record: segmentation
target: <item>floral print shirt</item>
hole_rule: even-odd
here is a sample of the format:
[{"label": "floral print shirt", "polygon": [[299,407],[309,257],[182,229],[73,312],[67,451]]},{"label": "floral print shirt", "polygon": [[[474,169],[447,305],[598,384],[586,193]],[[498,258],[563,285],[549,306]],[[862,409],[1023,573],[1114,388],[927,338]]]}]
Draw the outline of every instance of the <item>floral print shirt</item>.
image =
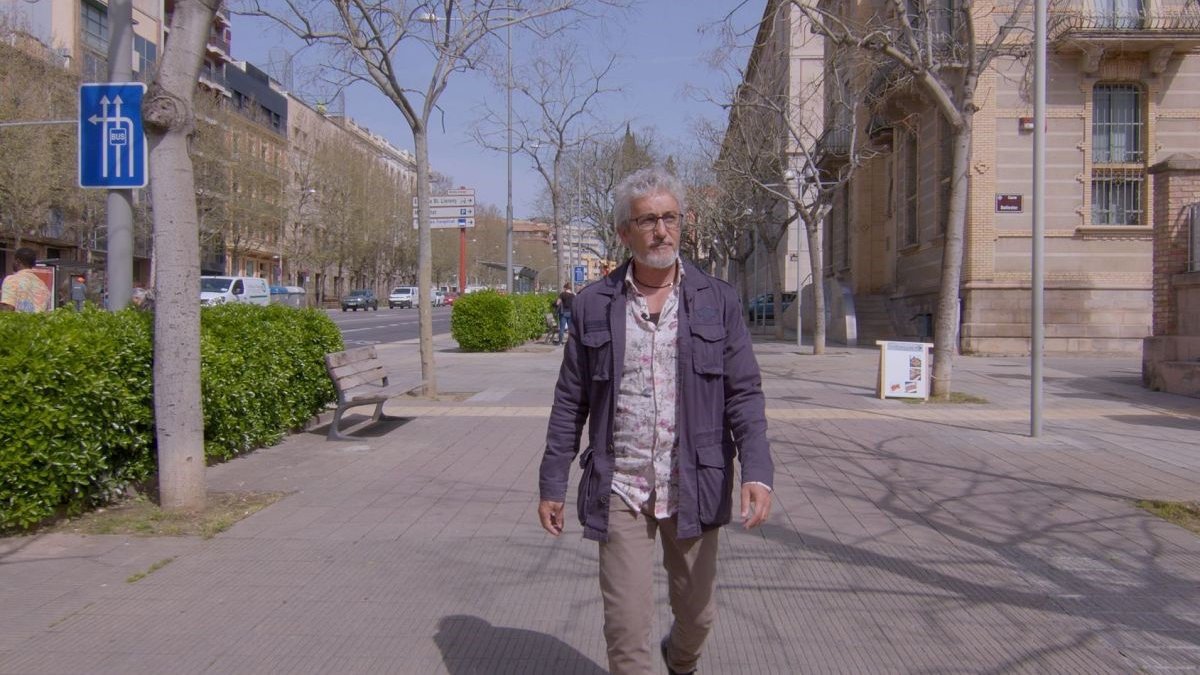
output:
[{"label": "floral print shirt", "polygon": [[38,275],[26,268],[4,278],[0,292],[0,303],[6,304],[14,308],[18,312],[42,312],[50,310],[50,290]]},{"label": "floral print shirt", "polygon": [[678,510],[678,434],[676,424],[678,392],[677,369],[679,310],[679,290],[683,267],[679,265],[674,288],[663,306],[656,323],[649,319],[647,300],[633,284],[633,265],[629,265],[625,281],[627,309],[624,361],[613,423],[615,461],[612,489],[632,510],[643,512],[653,496],[655,519],[668,518]]}]

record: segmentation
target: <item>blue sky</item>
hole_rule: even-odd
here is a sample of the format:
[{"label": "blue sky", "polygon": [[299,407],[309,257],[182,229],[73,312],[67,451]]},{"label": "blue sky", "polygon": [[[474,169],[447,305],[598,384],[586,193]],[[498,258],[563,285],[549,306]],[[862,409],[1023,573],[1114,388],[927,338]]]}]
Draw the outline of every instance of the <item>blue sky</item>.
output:
[{"label": "blue sky", "polygon": [[[692,147],[691,124],[700,117],[723,121],[724,112],[695,91],[719,92],[727,88],[728,74],[709,65],[709,55],[724,40],[714,25],[736,7],[734,22],[742,27],[751,25],[760,18],[765,0],[738,2],[711,0],[642,0],[622,16],[607,16],[572,35],[595,63],[603,63],[611,53],[617,54],[618,62],[605,82],[620,92],[606,95],[595,114],[613,127],[628,117],[636,128],[653,128],[664,149]],[[456,73],[439,101],[445,112],[443,133],[439,119],[431,125],[430,158],[433,168],[452,177],[456,184],[475,188],[479,204],[492,203],[503,211],[506,199],[505,153],[480,148],[467,133],[485,105],[504,115],[504,94],[480,73]],[[399,147],[412,150],[411,132],[392,103],[371,87],[359,84],[348,91],[344,100],[347,114]],[[233,20],[233,56],[263,67],[296,49],[297,44],[264,20],[235,16]],[[535,202],[541,189],[541,178],[531,169],[527,159],[518,154],[513,157],[514,213],[518,218],[534,215]],[[298,84],[311,72],[312,57],[304,52],[294,60],[294,78]],[[528,58],[529,38],[514,33],[514,67]],[[414,84],[428,77],[428,69],[417,68]],[[739,67],[745,66],[745,51],[733,58]]]}]

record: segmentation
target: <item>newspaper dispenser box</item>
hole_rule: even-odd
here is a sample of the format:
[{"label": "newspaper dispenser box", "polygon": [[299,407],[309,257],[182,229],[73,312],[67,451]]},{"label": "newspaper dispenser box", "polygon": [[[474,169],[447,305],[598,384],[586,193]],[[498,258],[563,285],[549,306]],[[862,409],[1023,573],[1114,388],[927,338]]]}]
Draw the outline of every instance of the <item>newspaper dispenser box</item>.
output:
[{"label": "newspaper dispenser box", "polygon": [[876,341],[880,351],[880,362],[878,384],[878,398],[912,398],[929,399],[930,354],[933,344],[918,342]]}]

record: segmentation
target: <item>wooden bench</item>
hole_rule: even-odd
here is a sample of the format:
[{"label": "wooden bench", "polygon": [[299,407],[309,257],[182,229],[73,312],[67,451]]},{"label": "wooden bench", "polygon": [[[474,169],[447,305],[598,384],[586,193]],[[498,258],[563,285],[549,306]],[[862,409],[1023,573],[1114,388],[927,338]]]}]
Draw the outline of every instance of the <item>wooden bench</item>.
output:
[{"label": "wooden bench", "polygon": [[326,354],[324,358],[327,371],[333,382],[337,395],[337,406],[327,436],[328,440],[355,440],[341,433],[339,429],[343,413],[351,408],[375,403],[376,407],[371,419],[372,423],[387,419],[398,419],[383,414],[383,404],[394,396],[407,392],[421,385],[420,379],[399,384],[389,384],[389,374],[379,358],[373,345],[334,353]]}]

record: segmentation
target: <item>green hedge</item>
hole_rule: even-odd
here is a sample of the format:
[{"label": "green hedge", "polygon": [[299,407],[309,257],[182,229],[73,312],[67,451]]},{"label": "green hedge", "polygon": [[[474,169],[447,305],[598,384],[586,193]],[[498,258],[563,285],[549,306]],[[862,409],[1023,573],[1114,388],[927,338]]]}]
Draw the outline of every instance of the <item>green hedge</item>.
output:
[{"label": "green hedge", "polygon": [[494,291],[481,291],[461,296],[454,302],[451,320],[451,334],[463,351],[503,351],[540,336],[545,332],[545,314],[551,311],[554,294],[522,294],[513,296],[500,294]]},{"label": "green hedge", "polygon": [[205,453],[208,458],[223,460],[253,449],[278,442],[287,430],[300,426],[336,397],[323,363],[323,354],[345,349],[337,326],[324,313],[313,310],[298,310],[282,305],[259,306],[237,303],[207,308],[201,314],[202,399],[205,416]]},{"label": "green hedge", "polygon": [[32,525],[50,516],[62,504],[72,513],[103,500],[126,483],[144,478],[153,470],[153,439],[150,316],[131,310],[118,313],[61,310],[46,314],[0,314],[0,529]]},{"label": "green hedge", "polygon": [[[48,314],[0,314],[0,531],[34,525],[62,508],[69,514],[108,500],[126,484],[145,479],[153,472],[155,460],[152,389],[152,315],[132,309],[111,313],[91,309],[80,312],[62,309]],[[280,307],[230,306],[207,308],[202,312],[202,384],[207,456],[216,461],[279,439],[286,430],[301,424],[335,398],[323,365],[322,354],[344,348],[337,327],[321,312]]]}]

